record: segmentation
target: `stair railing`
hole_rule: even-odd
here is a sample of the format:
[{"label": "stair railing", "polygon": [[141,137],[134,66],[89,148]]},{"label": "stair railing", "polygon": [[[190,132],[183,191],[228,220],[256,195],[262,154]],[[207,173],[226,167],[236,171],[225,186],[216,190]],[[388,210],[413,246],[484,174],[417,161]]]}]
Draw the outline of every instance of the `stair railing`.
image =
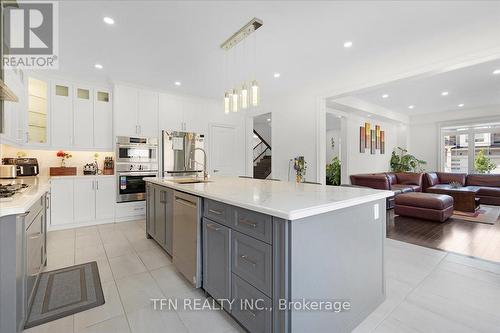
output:
[{"label": "stair railing", "polygon": [[259,134],[259,133],[254,130],[253,133],[258,137],[260,141],[253,149],[253,157],[254,165],[256,165],[260,160],[266,156],[270,156],[271,154],[271,147]]}]

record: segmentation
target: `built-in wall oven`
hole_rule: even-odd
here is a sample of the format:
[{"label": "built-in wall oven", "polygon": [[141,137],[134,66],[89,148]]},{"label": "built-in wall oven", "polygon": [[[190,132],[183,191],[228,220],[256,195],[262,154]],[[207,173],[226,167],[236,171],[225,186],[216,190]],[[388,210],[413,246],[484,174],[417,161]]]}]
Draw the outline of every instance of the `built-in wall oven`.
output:
[{"label": "built-in wall oven", "polygon": [[116,141],[116,152],[117,202],[124,202],[145,200],[145,183],[144,178],[158,176],[158,147],[156,138],[125,137],[119,136]]}]

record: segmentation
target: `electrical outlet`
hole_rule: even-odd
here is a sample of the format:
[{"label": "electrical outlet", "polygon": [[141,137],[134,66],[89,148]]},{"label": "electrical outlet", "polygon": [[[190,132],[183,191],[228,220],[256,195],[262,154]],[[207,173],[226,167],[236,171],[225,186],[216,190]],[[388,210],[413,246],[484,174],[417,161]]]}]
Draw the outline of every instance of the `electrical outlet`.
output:
[{"label": "electrical outlet", "polygon": [[377,220],[380,218],[379,205],[380,204],[375,204],[374,207],[374,219]]}]

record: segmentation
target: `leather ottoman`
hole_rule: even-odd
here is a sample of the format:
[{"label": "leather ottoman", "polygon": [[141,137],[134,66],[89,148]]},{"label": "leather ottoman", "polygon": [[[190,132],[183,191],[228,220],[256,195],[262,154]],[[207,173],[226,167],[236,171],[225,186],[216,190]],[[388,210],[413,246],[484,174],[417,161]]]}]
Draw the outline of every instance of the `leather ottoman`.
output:
[{"label": "leather ottoman", "polygon": [[453,198],[449,195],[414,192],[410,193],[404,193],[395,197],[395,209],[394,213],[398,215],[423,219],[442,222],[446,221],[453,213]]}]

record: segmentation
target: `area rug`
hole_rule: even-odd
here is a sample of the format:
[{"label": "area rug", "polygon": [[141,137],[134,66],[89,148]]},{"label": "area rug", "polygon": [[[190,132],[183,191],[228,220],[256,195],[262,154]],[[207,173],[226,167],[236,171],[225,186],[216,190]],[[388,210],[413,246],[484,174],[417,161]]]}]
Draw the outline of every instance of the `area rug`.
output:
[{"label": "area rug", "polygon": [[495,206],[481,205],[477,211],[473,213],[458,211],[453,212],[452,218],[466,221],[471,222],[490,224],[495,224],[499,218],[500,212],[500,206]]},{"label": "area rug", "polygon": [[34,299],[24,328],[28,328],[36,326],[64,317],[99,306],[105,303],[105,302],[96,261],[47,272],[41,273],[38,284],[36,288]]}]

